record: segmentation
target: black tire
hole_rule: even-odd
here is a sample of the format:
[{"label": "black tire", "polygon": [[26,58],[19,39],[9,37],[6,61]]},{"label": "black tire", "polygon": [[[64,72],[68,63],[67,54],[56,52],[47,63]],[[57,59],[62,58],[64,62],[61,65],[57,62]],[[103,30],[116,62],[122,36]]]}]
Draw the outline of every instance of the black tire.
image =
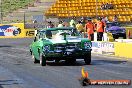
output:
[{"label": "black tire", "polygon": [[34,56],[33,54],[32,56],[33,62],[35,63],[39,63],[39,59],[38,61]]},{"label": "black tire", "polygon": [[123,37],[123,39],[126,39],[126,34],[124,34]]},{"label": "black tire", "polygon": [[86,54],[85,53],[84,60],[87,65],[89,65],[91,64],[91,52]]},{"label": "black tire", "polygon": [[32,56],[32,52],[30,48],[30,53]]},{"label": "black tire", "polygon": [[46,57],[41,54],[40,55],[40,65],[42,66],[46,66]]}]

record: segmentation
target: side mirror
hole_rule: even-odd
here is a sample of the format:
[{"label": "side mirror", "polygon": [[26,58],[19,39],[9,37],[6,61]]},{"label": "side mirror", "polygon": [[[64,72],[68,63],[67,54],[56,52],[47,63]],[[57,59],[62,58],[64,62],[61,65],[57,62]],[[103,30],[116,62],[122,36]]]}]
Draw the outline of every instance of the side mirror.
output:
[{"label": "side mirror", "polygon": [[37,40],[36,36],[34,39],[34,42],[38,41]]}]

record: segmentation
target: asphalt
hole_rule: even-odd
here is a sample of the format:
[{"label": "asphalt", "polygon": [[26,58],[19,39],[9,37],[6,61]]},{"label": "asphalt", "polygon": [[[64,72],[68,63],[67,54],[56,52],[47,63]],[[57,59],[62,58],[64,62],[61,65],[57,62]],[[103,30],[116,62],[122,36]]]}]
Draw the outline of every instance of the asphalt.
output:
[{"label": "asphalt", "polygon": [[[132,62],[127,60],[124,58],[120,59],[116,57],[117,58],[109,58],[109,56],[104,56],[92,54],[92,64],[90,65],[85,65],[84,61],[82,60],[77,60],[76,64],[74,65],[68,65],[63,61],[59,62],[61,63],[47,62],[47,66],[45,66],[43,67],[38,64],[34,64],[31,58],[31,56],[29,52],[29,45],[33,40],[34,39],[26,38],[24,39],[0,39],[0,88],[84,88],[84,87],[81,86],[78,80],[81,76],[81,68],[84,67],[86,71],[88,71],[90,80],[91,79],[98,79],[96,80],[103,79],[128,79],[132,80]],[[132,87],[130,84],[129,86],[123,85],[98,85],[90,85],[86,87],[85,88],[132,88]]]}]

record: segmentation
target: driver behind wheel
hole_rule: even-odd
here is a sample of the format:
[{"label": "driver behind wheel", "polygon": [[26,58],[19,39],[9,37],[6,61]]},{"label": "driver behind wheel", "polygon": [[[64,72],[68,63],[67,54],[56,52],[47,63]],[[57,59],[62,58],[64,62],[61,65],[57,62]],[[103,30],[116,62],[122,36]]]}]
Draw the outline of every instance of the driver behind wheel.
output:
[{"label": "driver behind wheel", "polygon": [[51,31],[47,30],[46,33],[45,33],[47,38],[51,39],[52,38],[52,34]]}]

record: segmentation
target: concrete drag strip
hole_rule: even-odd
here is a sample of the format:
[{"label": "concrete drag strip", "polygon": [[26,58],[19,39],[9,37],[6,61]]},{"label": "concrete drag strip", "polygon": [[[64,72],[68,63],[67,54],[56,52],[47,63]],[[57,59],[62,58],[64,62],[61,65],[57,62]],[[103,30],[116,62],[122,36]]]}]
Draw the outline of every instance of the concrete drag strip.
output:
[{"label": "concrete drag strip", "polygon": [[23,80],[19,78],[7,69],[4,68],[0,66],[0,84],[2,87],[3,88],[26,88],[26,85]]},{"label": "concrete drag strip", "polygon": [[[0,78],[3,77],[3,80],[9,80],[9,82],[8,84],[13,85],[9,87],[9,85],[8,86],[7,88],[83,88],[79,83],[78,80],[81,76],[81,68],[84,67],[86,71],[88,71],[90,80],[91,79],[98,79],[96,80],[105,79],[131,79],[132,81],[132,68],[132,63],[128,61],[124,60],[117,59],[113,58],[108,58],[111,56],[93,55],[92,53],[92,65],[85,65],[84,60],[77,60],[77,63],[73,65],[69,65],[64,63],[63,61],[58,63],[51,62],[53,61],[47,63],[47,66],[40,66],[40,64],[34,64],[30,54],[29,51],[29,44],[30,44],[32,40],[30,39],[6,39],[6,41],[3,39],[0,44],[1,45],[0,50],[0,67],[2,67],[3,69],[0,68],[0,72],[3,71],[5,72],[1,73],[0,74]],[[112,85],[114,86],[90,86],[84,88],[86,88],[132,88],[132,86],[116,86]],[[5,88],[6,88],[6,85],[0,85]],[[6,71],[4,70],[5,68],[9,70]],[[12,78],[7,78],[9,75]],[[20,86],[15,86],[18,84],[20,84]],[[8,46],[3,46],[5,44]],[[4,84],[2,81],[1,84]],[[6,72],[7,74],[3,74]],[[10,44],[10,48],[9,46]]]},{"label": "concrete drag strip", "polygon": [[17,50],[29,52],[29,49],[25,48],[14,47],[16,48],[12,48],[10,49]]}]

